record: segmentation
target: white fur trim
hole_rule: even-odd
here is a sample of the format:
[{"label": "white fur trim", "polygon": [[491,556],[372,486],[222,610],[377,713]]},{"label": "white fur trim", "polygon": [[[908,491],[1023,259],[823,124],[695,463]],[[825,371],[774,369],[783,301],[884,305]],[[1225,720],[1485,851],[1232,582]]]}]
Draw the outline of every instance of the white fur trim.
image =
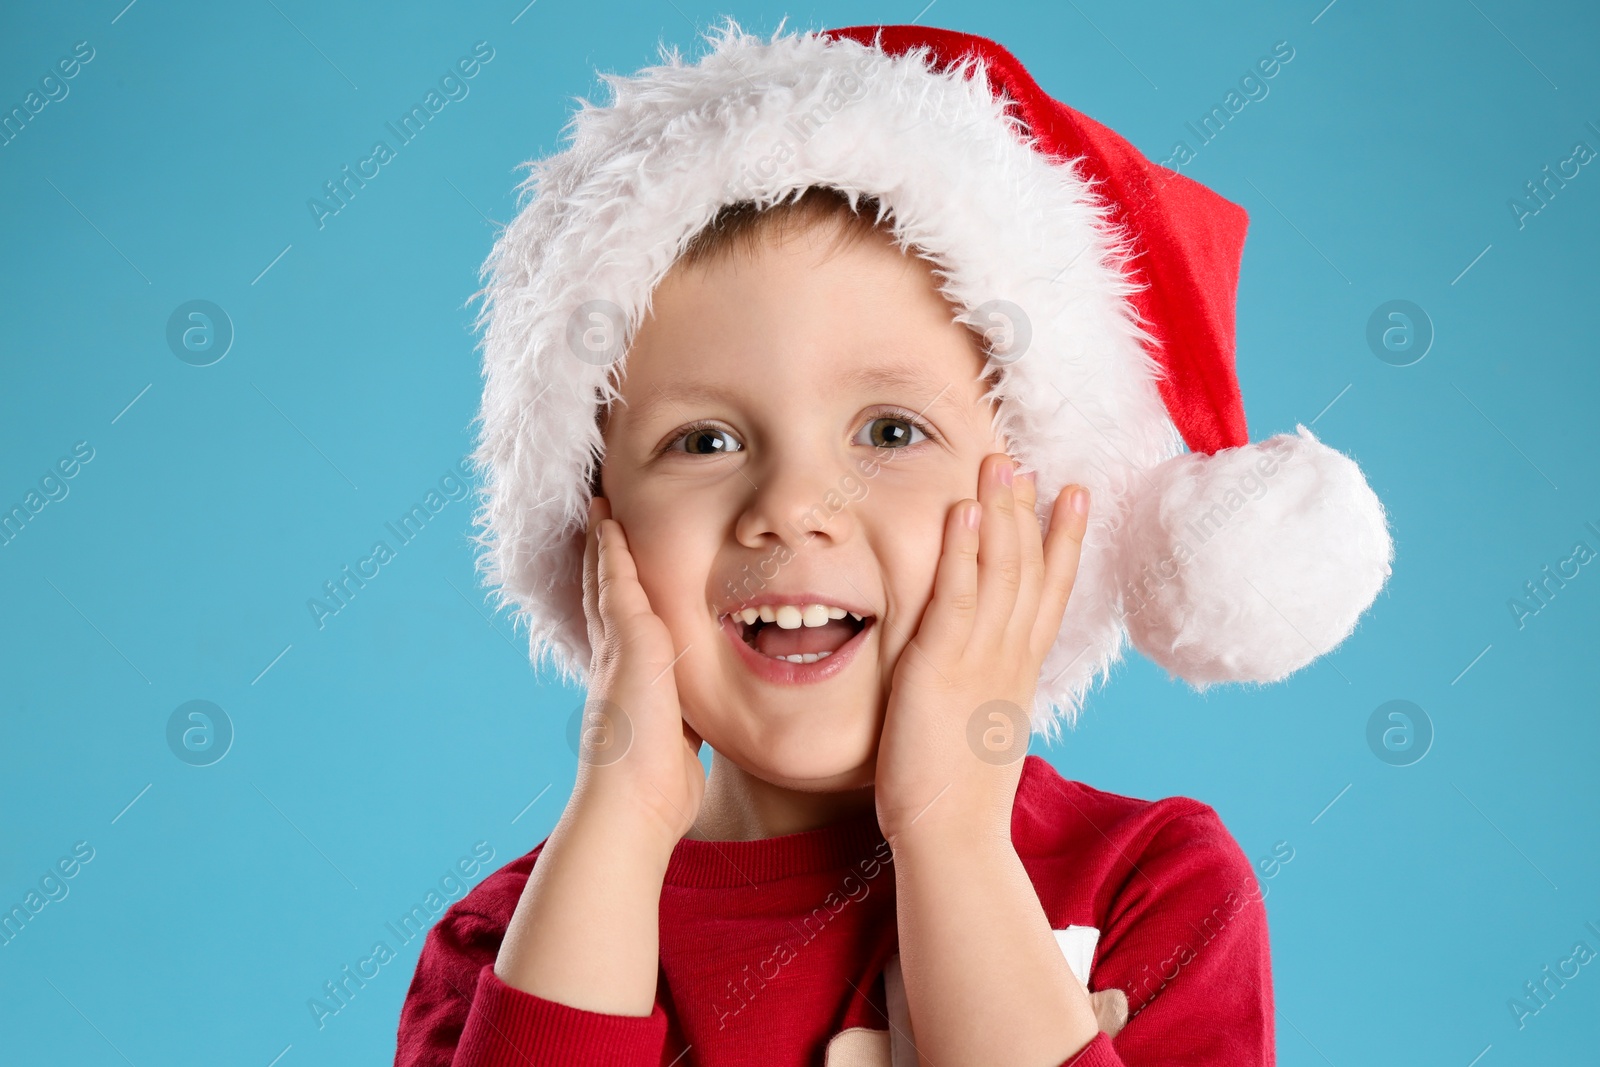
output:
[{"label": "white fur trim", "polygon": [[[1089,686],[1119,658],[1124,634],[1114,614],[1113,530],[1122,523],[1139,473],[1182,447],[1154,385],[1156,370],[1127,297],[1136,289],[1123,270],[1128,249],[1109,223],[1109,209],[1071,165],[1053,164],[1023,141],[977,64],[942,73],[930,69],[926,52],[894,57],[852,41],[776,32],[769,42],[742,32],[730,19],[704,58],[689,66],[663,45],[662,63],[631,77],[603,76],[615,95],[609,107],[585,104],[573,119],[570,148],[531,167],[520,189],[525,206],[500,238],[484,267],[484,392],[476,460],[484,486],[480,571],[529,628],[531,656],[555,662],[565,679],[582,684],[590,657],[581,599],[581,550],[593,456],[601,452],[594,405],[617,395],[613,369],[576,359],[565,343],[568,320],[582,302],[604,298],[623,308],[631,340],[655,287],[690,238],[727,202],[748,198],[770,203],[813,184],[877,196],[892,211],[896,240],[928,251],[943,272],[943,293],[965,316],[989,300],[1003,299],[1025,308],[1032,325],[1031,347],[1002,370],[997,430],[1023,463],[1037,472],[1041,516],[1071,481],[1089,486],[1095,500],[1081,568],[1059,640],[1045,662],[1033,721],[1049,737],[1059,708],[1072,718]],[[804,135],[792,123],[806,114],[828,117]]]},{"label": "white fur trim", "polygon": [[1124,533],[1122,612],[1133,644],[1148,657],[1201,690],[1218,681],[1275,682],[1342,643],[1389,577],[1394,551],[1382,505],[1354,461],[1320,443],[1304,425],[1267,441],[1206,455],[1185,453],[1158,466]]},{"label": "white fur trim", "polygon": [[614,94],[609,106],[583,104],[570,123],[571,147],[529,166],[518,213],[483,265],[484,390],[475,460],[481,481],[479,572],[528,629],[531,659],[559,667],[563,680],[583,685],[590,658],[581,592],[582,544],[594,462],[604,446],[595,422],[596,405],[616,397],[620,362],[604,367],[577,358],[567,344],[568,323],[585,301],[608,300],[623,310],[623,350],[647,312],[653,290],[691,238],[728,202],[750,198],[767,205],[814,184],[877,197],[888,207],[899,245],[925,250],[940,272],[941,291],[969,324],[983,303],[1002,299],[1024,308],[1032,329],[1031,347],[1000,370],[996,432],[1037,476],[1041,517],[1068,483],[1087,485],[1094,499],[1080,569],[1058,640],[1045,659],[1032,722],[1045,740],[1075,717],[1089,688],[1120,658],[1125,633],[1117,614],[1117,531],[1124,526],[1145,472],[1183,447],[1155,386],[1158,371],[1131,303],[1127,241],[1075,162],[1054,164],[1023,140],[975,57],[945,73],[931,70],[927,51],[894,57],[854,41],[777,31],[769,41],[745,33],[730,19],[692,66],[664,45],[660,63],[631,77],[602,75]]}]

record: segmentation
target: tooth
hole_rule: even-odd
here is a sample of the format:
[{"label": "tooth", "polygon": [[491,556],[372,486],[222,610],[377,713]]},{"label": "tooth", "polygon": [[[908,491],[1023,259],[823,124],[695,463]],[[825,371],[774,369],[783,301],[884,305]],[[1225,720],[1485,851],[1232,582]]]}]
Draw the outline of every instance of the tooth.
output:
[{"label": "tooth", "polygon": [[759,609],[751,608],[746,608],[739,613],[739,617],[744,624],[752,624],[760,617],[760,613]]},{"label": "tooth", "polygon": [[819,627],[825,624],[829,618],[827,606],[820,604],[810,604],[804,606],[801,613],[803,625],[807,627]]},{"label": "tooth", "polygon": [[796,653],[791,656],[774,656],[773,659],[780,659],[791,664],[813,664],[833,655],[832,650],[825,653]]},{"label": "tooth", "polygon": [[795,654],[784,656],[772,657],[785,661],[800,664],[812,664],[828,657],[834,653],[830,650],[821,652],[808,654]]},{"label": "tooth", "polygon": [[848,612],[848,613],[852,619],[858,622],[863,621],[863,616],[852,611]]},{"label": "tooth", "polygon": [[842,619],[847,613],[846,609],[834,607],[827,608],[829,620],[835,620]]},{"label": "tooth", "polygon": [[777,606],[775,614],[775,620],[778,626],[783,629],[794,629],[802,626],[802,619],[800,610],[793,605],[786,604]]},{"label": "tooth", "polygon": [[776,615],[774,605],[767,604],[759,607],[758,612],[759,617],[762,621],[770,623],[775,621]]}]

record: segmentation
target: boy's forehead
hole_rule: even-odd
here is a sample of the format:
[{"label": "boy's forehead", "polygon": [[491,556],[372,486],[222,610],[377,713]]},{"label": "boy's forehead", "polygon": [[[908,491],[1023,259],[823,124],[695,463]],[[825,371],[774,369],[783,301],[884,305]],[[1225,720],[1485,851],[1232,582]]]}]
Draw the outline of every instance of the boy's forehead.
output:
[{"label": "boy's forehead", "polygon": [[[638,383],[644,388],[629,391],[625,377],[623,390],[632,419],[643,421],[678,413],[686,406],[707,403],[735,403],[755,397],[770,397],[782,387],[769,375],[762,375],[756,366],[732,373],[718,373],[714,367],[688,367]],[[916,403],[920,414],[942,410],[953,415],[964,415],[968,391],[955,376],[943,374],[924,363],[893,361],[829,370],[820,375],[829,392],[846,397],[858,394],[894,394],[904,403]]]},{"label": "boy's forehead", "polygon": [[984,344],[970,328],[955,322],[955,309],[939,291],[931,263],[902,251],[884,234],[828,251],[826,227],[811,226],[785,240],[759,239],[746,257],[731,255],[687,266],[680,262],[664,278],[619,370],[622,419],[637,424],[693,416],[695,406],[710,404],[753,408],[812,399],[869,400],[895,403],[931,417],[969,418],[983,390],[974,386],[989,370]]}]

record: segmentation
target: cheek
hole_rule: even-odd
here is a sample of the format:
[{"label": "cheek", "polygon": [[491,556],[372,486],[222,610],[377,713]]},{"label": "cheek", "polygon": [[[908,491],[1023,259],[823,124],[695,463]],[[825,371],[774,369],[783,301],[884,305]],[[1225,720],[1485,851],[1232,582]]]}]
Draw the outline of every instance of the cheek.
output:
[{"label": "cheek", "polygon": [[881,493],[871,520],[876,551],[882,569],[888,609],[896,621],[894,631],[885,638],[897,644],[905,644],[914,635],[917,624],[931,599],[943,545],[946,516],[961,494],[938,494],[907,489],[902,491]]},{"label": "cheek", "polygon": [[616,515],[626,532],[638,578],[653,611],[673,633],[676,643],[684,643],[686,628],[708,617],[708,578],[716,547],[713,525],[708,516],[680,504],[635,502],[625,513]]}]

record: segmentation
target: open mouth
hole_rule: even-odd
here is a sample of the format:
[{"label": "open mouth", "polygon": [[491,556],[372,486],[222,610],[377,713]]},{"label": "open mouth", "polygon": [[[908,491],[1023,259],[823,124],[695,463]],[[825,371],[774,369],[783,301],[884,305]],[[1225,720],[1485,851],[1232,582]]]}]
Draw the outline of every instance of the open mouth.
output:
[{"label": "open mouth", "polygon": [[875,618],[840,606],[812,603],[808,604],[767,604],[731,612],[725,618],[745,645],[761,656],[796,664],[808,665],[827,659],[871,625]]}]

